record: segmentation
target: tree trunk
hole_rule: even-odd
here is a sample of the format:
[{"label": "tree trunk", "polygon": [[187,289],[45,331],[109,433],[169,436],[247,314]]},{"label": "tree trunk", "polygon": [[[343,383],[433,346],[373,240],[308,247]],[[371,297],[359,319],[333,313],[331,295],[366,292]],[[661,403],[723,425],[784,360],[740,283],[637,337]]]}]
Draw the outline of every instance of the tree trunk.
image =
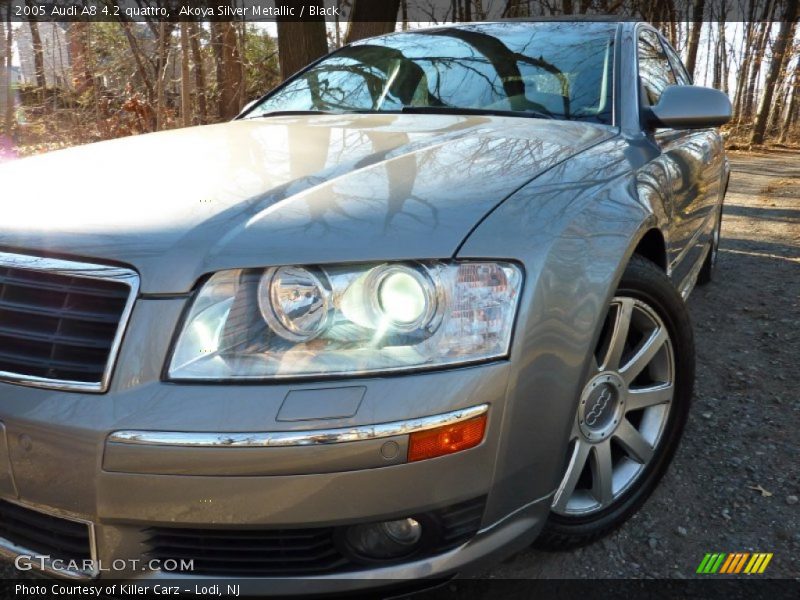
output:
[{"label": "tree trunk", "polygon": [[129,21],[120,21],[120,25],[125,35],[136,65],[136,70],[146,90],[147,99],[149,103],[153,102],[155,93],[153,83],[149,74],[146,66],[143,61],[138,43],[131,30]]},{"label": "tree trunk", "polygon": [[[396,26],[400,0],[382,0],[378,3],[374,0],[355,0],[345,41],[348,44],[360,39],[381,35],[393,32]],[[453,18],[457,18],[454,13]]]},{"label": "tree trunk", "polygon": [[237,62],[238,72],[237,76],[239,89],[238,98],[238,103],[237,116],[242,110],[248,101],[247,94],[246,69],[245,67],[247,37],[248,31],[245,21],[239,22],[239,29],[237,37]]},{"label": "tree trunk", "polygon": [[334,15],[335,46],[338,50],[342,45],[341,23],[340,22],[339,12],[341,8],[341,0],[336,0],[336,11]]},{"label": "tree trunk", "polygon": [[523,0],[507,0],[505,8],[502,14],[502,18],[520,18],[529,16],[529,5]]},{"label": "tree trunk", "polygon": [[241,60],[238,43],[238,35],[235,24],[231,22],[212,23],[212,31],[215,31],[215,53],[217,61],[218,109],[219,117],[224,120],[231,120],[239,113],[243,89],[240,64]]},{"label": "tree trunk", "polygon": [[194,69],[195,85],[195,90],[197,101],[197,113],[199,125],[207,123],[208,117],[206,91],[206,80],[204,59],[201,51],[199,38],[200,34],[199,28],[196,22],[192,22],[188,24],[190,29],[190,42]]},{"label": "tree trunk", "polygon": [[771,37],[772,27],[772,21],[775,15],[778,0],[766,0],[762,14],[760,32],[757,43],[756,54],[752,63],[749,78],[743,113],[743,117],[748,125],[752,117],[756,107],[758,97],[757,93],[762,64],[766,55],[766,50]]},{"label": "tree trunk", "polygon": [[73,85],[78,96],[82,95],[93,87],[93,74],[91,70],[89,58],[89,49],[87,41],[88,35],[88,22],[71,22],[68,27],[68,42],[71,60]]},{"label": "tree trunk", "polygon": [[223,35],[221,22],[210,22],[211,45],[214,57],[214,65],[216,85],[216,115],[217,119],[222,119],[222,105],[221,96],[225,78],[224,69]]},{"label": "tree trunk", "polygon": [[708,35],[709,45],[707,56],[707,61],[713,61],[711,68],[713,72],[712,79],[712,87],[716,89],[720,89],[722,76],[721,69],[721,63],[719,55],[719,37],[717,40],[717,44],[712,47],[713,43],[712,29],[710,26]]},{"label": "tree trunk", "polygon": [[787,47],[791,42],[789,35],[798,13],[798,0],[788,0],[778,36],[773,47],[773,54],[765,82],[765,86],[751,138],[751,143],[755,145],[763,143],[767,121],[772,102],[776,84],[784,59]]},{"label": "tree trunk", "polygon": [[770,22],[766,21],[761,23],[755,54],[751,61],[751,68],[748,77],[748,82],[743,100],[742,113],[742,118],[743,122],[748,123],[752,117],[756,100],[756,89],[765,52],[771,26]]},{"label": "tree trunk", "polygon": [[779,134],[778,127],[783,118],[785,108],[789,102],[791,94],[791,82],[787,78],[779,88],[776,94],[777,98],[770,110],[766,130],[765,137],[773,137]]},{"label": "tree trunk", "polygon": [[13,31],[10,18],[11,10],[9,9],[6,14],[6,22],[5,51],[4,49],[5,59],[5,72],[7,84],[5,89],[6,99],[6,107],[4,118],[4,130],[6,135],[10,136],[13,128],[15,107],[14,104],[14,90],[11,81],[12,71],[13,37]]},{"label": "tree trunk", "polygon": [[42,42],[39,30],[38,23],[35,19],[31,19],[29,22],[34,58],[36,84],[42,95],[47,85],[44,67],[44,56]]},{"label": "tree trunk", "polygon": [[[279,47],[279,60],[281,76],[284,80],[328,52],[325,19],[321,17],[308,17],[301,23],[277,17],[277,28]],[[276,0],[276,6],[291,5],[287,0]]]},{"label": "tree trunk", "polygon": [[788,103],[788,107],[783,120],[780,131],[781,131],[779,139],[780,143],[785,143],[788,131],[794,124],[800,103],[800,56],[795,67],[793,80],[790,89],[790,98]]},{"label": "tree trunk", "polygon": [[788,69],[790,61],[792,57],[792,43],[794,39],[796,28],[796,22],[792,22],[787,37],[787,49],[784,54],[778,73],[778,78],[775,85],[779,88],[776,101],[774,101],[769,109],[770,110],[766,132],[768,136],[774,135],[783,113],[784,108],[788,102],[788,96],[790,92],[790,75]]},{"label": "tree trunk", "polygon": [[157,87],[156,110],[156,130],[160,131],[164,124],[165,98],[165,77],[167,64],[167,23],[163,21],[159,23],[158,46],[158,64]]},{"label": "tree trunk", "polygon": [[756,6],[751,1],[748,11],[746,24],[743,28],[743,32],[740,50],[741,60],[737,79],[734,112],[735,120],[738,125],[742,122],[742,118],[743,102],[746,88],[745,86],[748,79],[748,73],[751,67],[753,42],[755,37],[756,28],[755,24]]},{"label": "tree trunk", "polygon": [[693,20],[693,24],[689,40],[687,61],[686,66],[690,75],[694,78],[695,72],[696,62],[702,27],[705,4],[705,0],[698,0],[694,7]]},{"label": "tree trunk", "polygon": [[191,80],[190,59],[189,24],[183,21],[180,25],[181,47],[181,108],[183,126],[188,127],[192,125],[193,121],[191,95]]},{"label": "tree trunk", "polygon": [[727,95],[729,92],[729,77],[728,54],[726,35],[726,17],[725,8],[723,2],[723,11],[720,16],[719,29],[719,49],[718,58],[721,80],[721,90]]}]

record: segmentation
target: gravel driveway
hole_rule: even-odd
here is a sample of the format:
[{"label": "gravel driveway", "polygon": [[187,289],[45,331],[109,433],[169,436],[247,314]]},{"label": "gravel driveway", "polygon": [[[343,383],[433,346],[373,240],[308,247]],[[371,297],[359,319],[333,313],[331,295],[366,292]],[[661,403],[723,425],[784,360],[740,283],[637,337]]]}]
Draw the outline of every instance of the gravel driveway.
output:
[{"label": "gravel driveway", "polygon": [[[800,153],[783,152],[766,155],[732,155],[733,173],[724,213],[723,238],[716,281],[706,288],[696,288],[689,302],[696,329],[698,367],[694,406],[677,458],[658,489],[640,512],[615,534],[586,548],[564,553],[523,552],[481,575],[491,578],[690,578],[706,552],[774,552],[774,557],[764,576],[800,578],[800,391],[796,374],[800,351]],[[12,568],[2,568],[0,578],[14,577]]]}]

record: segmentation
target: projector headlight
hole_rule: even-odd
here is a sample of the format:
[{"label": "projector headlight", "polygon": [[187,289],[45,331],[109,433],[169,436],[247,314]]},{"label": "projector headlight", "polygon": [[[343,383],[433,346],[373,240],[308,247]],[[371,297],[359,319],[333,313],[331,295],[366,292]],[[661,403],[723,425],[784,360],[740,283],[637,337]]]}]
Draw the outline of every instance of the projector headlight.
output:
[{"label": "projector headlight", "polygon": [[211,277],[196,296],[177,341],[168,372],[171,380],[222,380],[291,378],[327,375],[351,375],[446,366],[500,358],[507,355],[522,282],[522,271],[512,263],[482,262],[413,262],[338,266],[288,267],[223,271]]}]

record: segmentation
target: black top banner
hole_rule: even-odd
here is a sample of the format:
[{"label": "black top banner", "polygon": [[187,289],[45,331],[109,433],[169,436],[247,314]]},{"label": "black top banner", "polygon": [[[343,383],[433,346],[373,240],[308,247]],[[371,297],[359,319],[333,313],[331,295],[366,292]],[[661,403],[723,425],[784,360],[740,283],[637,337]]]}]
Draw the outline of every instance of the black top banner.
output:
[{"label": "black top banner", "polygon": [[645,20],[653,22],[721,21],[781,21],[798,19],[798,0],[480,0],[269,0],[0,0],[0,20],[14,22],[40,21],[69,22],[134,21],[230,21],[267,22],[280,20],[300,22],[316,20],[335,21],[385,21],[387,3],[392,10],[397,6],[397,19],[410,22],[436,23],[509,19],[570,18],[632,20]]}]

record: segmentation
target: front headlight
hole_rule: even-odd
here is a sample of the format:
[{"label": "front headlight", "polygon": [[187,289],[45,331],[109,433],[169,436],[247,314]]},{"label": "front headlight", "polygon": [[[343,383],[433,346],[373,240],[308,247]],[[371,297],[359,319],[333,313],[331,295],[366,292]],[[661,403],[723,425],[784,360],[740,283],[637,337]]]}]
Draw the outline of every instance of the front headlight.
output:
[{"label": "front headlight", "polygon": [[298,266],[224,271],[211,276],[196,297],[177,341],[168,371],[170,380],[214,380],[288,378],[328,375],[349,375],[445,366],[500,358],[507,355],[522,282],[521,269],[512,263],[478,262],[412,262],[337,266]]}]

